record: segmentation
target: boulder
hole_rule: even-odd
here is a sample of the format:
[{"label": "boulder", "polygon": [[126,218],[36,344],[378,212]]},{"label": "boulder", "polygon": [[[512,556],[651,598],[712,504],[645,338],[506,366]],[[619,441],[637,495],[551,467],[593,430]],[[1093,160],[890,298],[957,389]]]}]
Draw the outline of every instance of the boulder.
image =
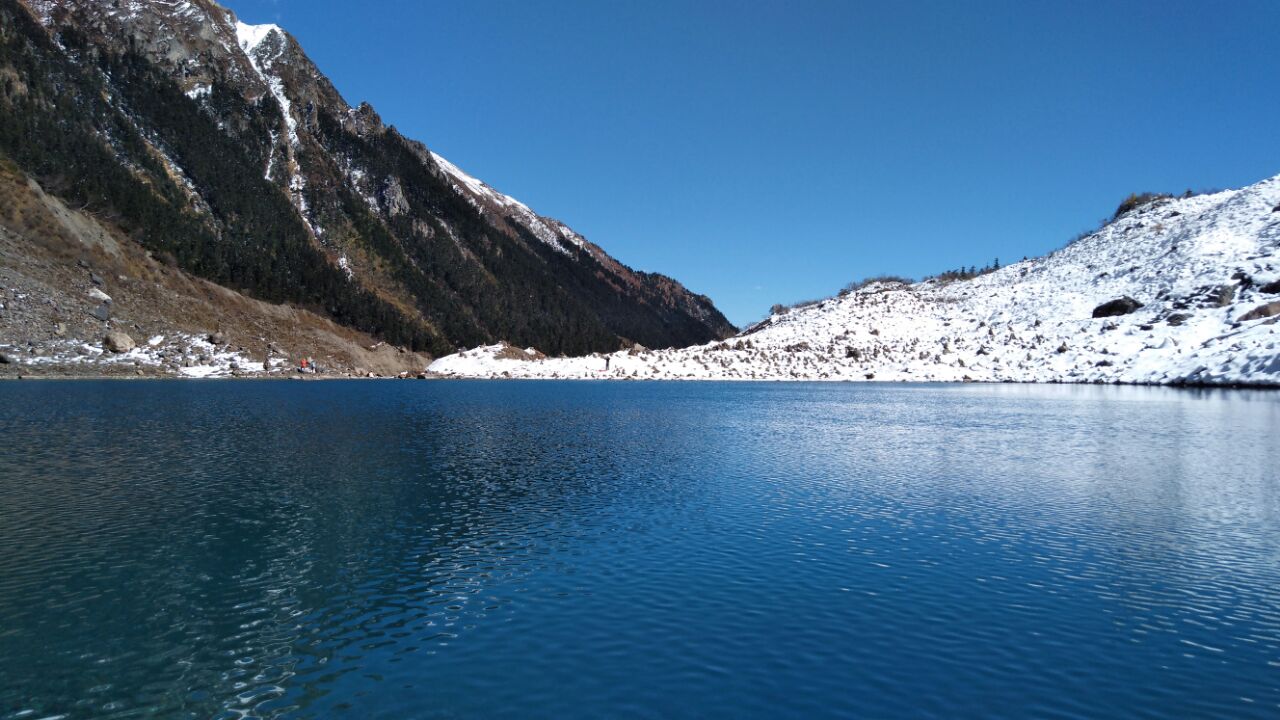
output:
[{"label": "boulder", "polygon": [[117,331],[113,331],[106,334],[103,341],[104,348],[109,351],[115,353],[125,353],[135,348],[136,344],[132,338],[124,332]]},{"label": "boulder", "polygon": [[1268,294],[1280,294],[1280,280],[1277,280],[1263,285],[1259,288],[1261,292]]},{"label": "boulder", "polygon": [[102,291],[95,287],[88,291],[88,296],[93,299],[101,302],[108,303],[112,302],[112,298]]},{"label": "boulder", "polygon": [[104,302],[88,312],[93,317],[98,320],[105,322],[110,320],[111,316],[110,304]]},{"label": "boulder", "polygon": [[1184,313],[1174,313],[1167,318],[1167,323],[1171,326],[1180,326],[1187,320],[1191,319],[1192,315]]},{"label": "boulder", "polygon": [[1225,307],[1231,304],[1235,298],[1235,287],[1230,285],[1222,285],[1211,290],[1203,305],[1206,307]]},{"label": "boulder", "polygon": [[1275,301],[1257,307],[1247,313],[1239,318],[1237,322],[1246,322],[1280,315],[1280,301]]},{"label": "boulder", "polygon": [[12,356],[8,354],[0,352],[0,364],[16,364],[16,359]]},{"label": "boulder", "polygon": [[1134,312],[1143,307],[1143,304],[1129,297],[1126,296],[1121,298],[1104,303],[1098,306],[1093,310],[1092,317],[1097,318],[1113,317],[1126,315]]},{"label": "boulder", "polygon": [[225,345],[227,341],[225,334],[220,331],[216,331],[209,334],[207,338],[210,343],[214,345]]},{"label": "boulder", "polygon": [[511,345],[505,341],[501,341],[499,349],[494,354],[495,359],[506,359],[527,361],[534,360],[541,360],[546,358],[545,354],[533,348],[522,349]]}]

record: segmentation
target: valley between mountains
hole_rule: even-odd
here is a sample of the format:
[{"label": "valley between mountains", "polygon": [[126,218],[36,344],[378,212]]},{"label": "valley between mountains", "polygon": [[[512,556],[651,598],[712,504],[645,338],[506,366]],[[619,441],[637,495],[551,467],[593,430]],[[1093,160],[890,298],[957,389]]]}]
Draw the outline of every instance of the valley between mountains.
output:
[{"label": "valley between mountains", "polygon": [[[309,356],[335,373],[385,372],[401,367],[368,349],[390,346],[419,372],[425,358],[504,339],[568,355],[635,345],[685,345],[726,337],[735,330],[709,300],[664,275],[631,269],[567,226],[486,185],[382,120],[370,104],[349,105],[291,35],[276,25],[249,25],[210,0],[0,0],[0,177],[5,187],[0,353],[29,374],[116,371],[210,375],[280,368]],[[102,343],[109,332],[128,335],[141,349],[115,351]],[[227,290],[205,292],[203,282]]]},{"label": "valley between mountains", "polygon": [[367,103],[348,104],[290,34],[276,25],[248,25],[212,0],[0,0],[0,376],[315,377],[1052,382],[1280,386],[1280,175],[1241,189],[1196,196],[1144,198],[1095,231],[1048,255],[966,278],[870,282],[817,303],[781,311],[742,331],[732,326],[710,300],[667,276],[628,268],[573,229],[476,179],[417,140],[404,137]]},{"label": "valley between mountains", "polygon": [[545,359],[499,347],[484,347],[439,359],[429,367],[434,374],[457,377],[594,378],[764,380],[1055,382],[1220,385],[1278,385],[1280,378],[1280,182],[1280,175],[1243,189],[1185,198],[1156,198],[1127,211],[1102,228],[1045,257],[1023,261],[968,280],[931,280],[917,283],[879,282],[768,318],[731,339],[683,349],[629,351],[581,358]]}]

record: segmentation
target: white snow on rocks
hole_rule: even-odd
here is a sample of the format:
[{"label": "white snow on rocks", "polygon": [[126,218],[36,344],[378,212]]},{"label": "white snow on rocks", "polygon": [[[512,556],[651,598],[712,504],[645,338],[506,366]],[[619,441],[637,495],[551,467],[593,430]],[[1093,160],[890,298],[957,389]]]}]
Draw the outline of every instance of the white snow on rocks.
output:
[{"label": "white snow on rocks", "polygon": [[284,372],[284,363],[275,358],[270,371],[264,370],[262,360],[256,360],[231,348],[210,343],[206,337],[180,333],[170,336],[154,335],[126,352],[116,353],[109,351],[104,342],[87,342],[75,339],[49,341],[39,355],[24,355],[22,347],[0,345],[0,350],[20,365],[37,366],[72,366],[89,365],[99,369],[111,366],[168,372],[184,377],[199,378],[228,377],[244,374],[263,375]]},{"label": "white snow on rocks", "polygon": [[[439,358],[428,370],[442,377],[475,377],[748,380],[832,380],[1195,383],[1280,385],[1280,315],[1240,321],[1249,311],[1280,298],[1260,289],[1280,277],[1280,179],[1280,175],[1241,190],[1153,202],[1127,213],[1100,230],[1048,256],[1011,265],[966,282],[879,283],[771,318],[730,340],[683,349],[637,350],[575,358],[517,359],[494,345]],[[1094,319],[1095,307],[1127,296],[1144,305],[1129,315]]]},{"label": "white snow on rocks", "polygon": [[[300,173],[294,153],[299,144],[298,122],[293,113],[293,108],[282,79],[272,71],[283,54],[287,43],[287,37],[281,28],[274,24],[248,25],[236,19],[235,26],[237,41],[254,71],[267,87],[279,105],[285,123],[288,143],[285,148],[285,157],[290,176],[288,187],[291,198],[303,221],[316,237],[320,234],[309,215],[309,208],[304,194],[305,181]],[[270,181],[274,163],[274,149],[269,157],[264,177]],[[276,137],[272,136],[273,148]]]},{"label": "white snow on rocks", "polygon": [[282,31],[278,25],[272,24],[250,25],[237,20],[235,24],[237,38],[243,51],[250,52],[258,47],[273,33]]},{"label": "white snow on rocks", "polygon": [[585,239],[561,223],[547,220],[538,215],[523,203],[490,187],[486,184],[465,172],[439,154],[432,152],[431,157],[451,180],[453,188],[476,208],[483,211],[487,203],[528,230],[541,241],[559,252],[572,257],[570,246],[586,248]]},{"label": "white snow on rocks", "polygon": [[[275,24],[251,25],[236,20],[235,26],[238,42],[255,72],[268,88],[280,106],[287,129],[291,147],[298,144],[297,122],[292,113],[292,105],[284,89],[282,81],[271,72],[283,49],[283,30]],[[281,36],[280,47],[273,53],[263,47],[267,40],[277,33]]]},{"label": "white snow on rocks", "polygon": [[[147,10],[149,4],[157,4],[165,7],[167,13],[173,16],[184,17],[193,17],[201,14],[201,9],[197,7],[189,0],[150,0],[146,2],[139,0],[114,1],[106,11],[107,15],[117,15],[129,18],[135,18]],[[28,0],[28,4],[42,24],[47,26],[51,24],[53,12],[62,0]]]}]

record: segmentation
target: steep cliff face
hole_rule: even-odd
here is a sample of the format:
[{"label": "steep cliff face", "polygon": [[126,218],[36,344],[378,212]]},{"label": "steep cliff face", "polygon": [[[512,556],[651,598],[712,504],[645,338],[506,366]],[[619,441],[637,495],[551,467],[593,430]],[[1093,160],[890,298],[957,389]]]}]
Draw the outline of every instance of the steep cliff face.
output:
[{"label": "steep cliff face", "polygon": [[566,226],[475,180],[419,142],[403,137],[366,104],[350,107],[289,34],[275,25],[247,26],[226,9],[206,0],[0,0],[0,106],[0,151],[54,194],[113,220],[151,251],[168,255],[189,272],[270,301],[288,301],[326,314],[340,322],[434,354],[501,339],[566,354],[615,349],[621,345],[682,346],[723,337],[734,330],[709,300],[660,275],[633,271]]}]

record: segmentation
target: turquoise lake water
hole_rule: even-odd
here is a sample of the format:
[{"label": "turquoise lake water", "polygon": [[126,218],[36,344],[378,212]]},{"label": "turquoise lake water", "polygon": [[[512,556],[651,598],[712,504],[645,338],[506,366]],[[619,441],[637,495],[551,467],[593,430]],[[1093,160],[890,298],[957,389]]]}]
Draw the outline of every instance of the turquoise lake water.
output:
[{"label": "turquoise lake water", "polygon": [[1280,718],[1280,393],[1062,386],[481,382],[23,382],[0,383],[0,718],[266,717],[441,718],[761,717]]}]

